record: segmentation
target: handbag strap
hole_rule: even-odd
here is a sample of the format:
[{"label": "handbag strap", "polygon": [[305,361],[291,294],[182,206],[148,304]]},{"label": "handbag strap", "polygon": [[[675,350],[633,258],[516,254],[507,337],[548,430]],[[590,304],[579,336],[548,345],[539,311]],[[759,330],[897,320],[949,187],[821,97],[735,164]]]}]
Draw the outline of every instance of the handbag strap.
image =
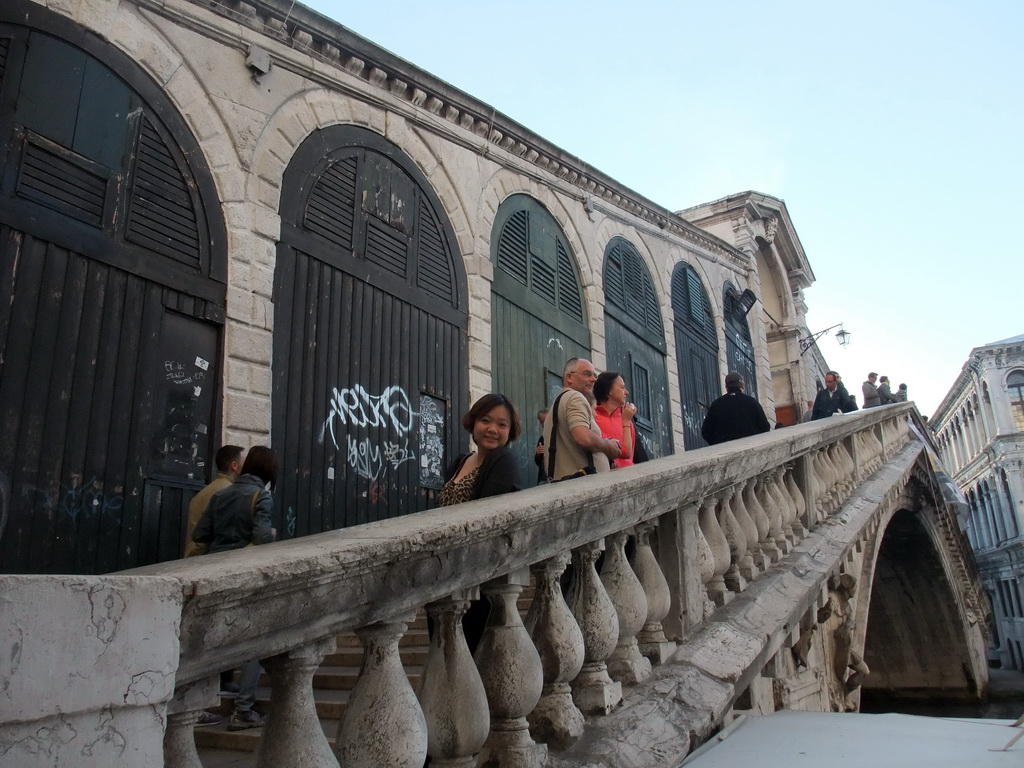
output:
[{"label": "handbag strap", "polygon": [[256,513],[255,515],[257,501],[261,491],[257,490],[252,497],[250,505],[250,516],[251,528],[250,541],[252,542],[256,532]]},{"label": "handbag strap", "polygon": [[[558,417],[560,401],[567,391],[563,391],[556,397],[551,410],[552,425],[551,434],[551,444],[545,448],[547,458],[547,475],[549,482],[554,480],[555,457],[558,441]],[[594,465],[593,453],[587,452],[590,467]]]}]

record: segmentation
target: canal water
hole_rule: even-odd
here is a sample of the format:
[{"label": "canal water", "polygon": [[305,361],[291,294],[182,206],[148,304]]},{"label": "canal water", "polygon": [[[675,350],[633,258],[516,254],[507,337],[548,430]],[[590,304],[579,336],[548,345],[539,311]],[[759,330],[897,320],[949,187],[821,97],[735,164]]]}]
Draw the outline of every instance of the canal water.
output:
[{"label": "canal water", "polygon": [[888,698],[867,690],[862,690],[860,712],[865,713],[898,713],[938,717],[1002,719],[1015,720],[1024,714],[1024,673],[1014,671],[993,669],[990,673],[989,695],[986,701],[970,703],[959,701],[922,701]]}]

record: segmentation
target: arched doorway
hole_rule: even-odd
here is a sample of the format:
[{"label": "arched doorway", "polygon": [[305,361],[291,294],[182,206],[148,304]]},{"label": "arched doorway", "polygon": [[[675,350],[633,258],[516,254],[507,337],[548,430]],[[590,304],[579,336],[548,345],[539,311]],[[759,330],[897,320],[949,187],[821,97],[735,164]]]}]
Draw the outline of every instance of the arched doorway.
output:
[{"label": "arched doorway", "polygon": [[492,230],[492,257],[495,267],[492,288],[492,380],[495,391],[502,392],[516,404],[524,421],[524,436],[511,447],[519,460],[521,479],[529,486],[536,482],[537,468],[533,461],[534,447],[538,434],[536,412],[550,405],[561,386],[564,363],[573,356],[590,356],[590,334],[583,308],[583,298],[577,267],[564,234],[550,213],[536,199],[517,193],[509,197],[499,207]]},{"label": "arched doorway", "polygon": [[711,306],[699,277],[689,265],[679,262],[672,272],[671,295],[684,439],[684,448],[691,449],[706,446],[700,431],[707,408],[721,393],[722,384],[719,373],[717,333]]},{"label": "arched doorway", "polygon": [[723,294],[723,309],[726,346],[726,359],[729,372],[741,373],[746,386],[745,393],[755,398],[758,397],[757,377],[752,339],[746,317],[746,310],[739,291],[732,284],[727,282]]},{"label": "arched doorway", "polygon": [[659,301],[649,272],[636,248],[622,237],[613,237],[606,248],[604,265],[605,321],[607,369],[621,371],[630,393],[630,398],[637,407],[636,422],[638,434],[651,458],[668,455],[673,452],[665,354],[666,345]]},{"label": "arched doorway", "polygon": [[467,398],[466,282],[454,234],[440,201],[417,166],[397,147],[371,131],[353,126],[336,126],[315,132],[299,146],[284,175],[281,199],[282,232],[275,275],[272,436],[283,462],[276,503],[280,535],[290,538],[419,511],[432,506],[446,466],[467,439],[458,424]]},{"label": "arched doorway", "polygon": [[225,303],[226,255],[224,227],[212,178],[194,137],[162,91],[135,63],[111,45],[77,28],[72,22],[33,3],[14,0],[0,8],[0,169],[0,435],[0,481],[8,508],[0,511],[0,563],[4,572],[103,573],[181,556],[188,499],[203,485],[219,428],[220,352]]}]

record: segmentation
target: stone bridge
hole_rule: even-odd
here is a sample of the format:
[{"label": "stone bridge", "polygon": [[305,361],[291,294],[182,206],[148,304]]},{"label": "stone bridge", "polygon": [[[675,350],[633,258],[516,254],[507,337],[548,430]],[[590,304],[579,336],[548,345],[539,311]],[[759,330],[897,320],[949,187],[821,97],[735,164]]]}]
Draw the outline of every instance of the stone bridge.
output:
[{"label": "stone bridge", "polygon": [[[254,761],[258,766],[422,766],[428,750],[434,765],[565,766],[674,766],[740,711],[851,710],[868,686],[899,695],[981,697],[987,685],[985,619],[989,609],[953,508],[944,501],[924,445],[910,425],[918,418],[912,404],[873,409],[655,461],[613,473],[253,549],[164,564],[102,577],[6,576],[0,611],[0,766],[200,765],[191,730],[200,710],[216,699],[217,673],[252,658],[266,659],[274,706]],[[367,649],[360,674],[332,748],[316,716],[310,681],[338,633],[355,630]],[[410,618],[425,605],[436,626],[418,691],[413,691],[399,661],[398,645]],[[475,659],[470,657],[457,618],[479,589],[492,603],[491,617]],[[515,604],[528,584],[535,593],[524,624]]]}]

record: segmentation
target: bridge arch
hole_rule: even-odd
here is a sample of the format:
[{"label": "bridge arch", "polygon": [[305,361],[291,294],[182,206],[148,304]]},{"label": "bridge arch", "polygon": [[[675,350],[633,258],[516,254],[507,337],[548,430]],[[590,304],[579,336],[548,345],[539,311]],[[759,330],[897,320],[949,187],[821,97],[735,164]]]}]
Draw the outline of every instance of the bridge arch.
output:
[{"label": "bridge arch", "polygon": [[931,491],[915,476],[908,484],[893,511],[881,526],[865,554],[863,583],[868,585],[857,609],[864,658],[871,672],[862,685],[869,697],[969,699],[981,696],[987,679],[983,647],[969,633],[985,631],[982,609],[963,584],[963,564],[952,560],[947,540],[964,535],[958,530],[951,530],[934,511]]}]

